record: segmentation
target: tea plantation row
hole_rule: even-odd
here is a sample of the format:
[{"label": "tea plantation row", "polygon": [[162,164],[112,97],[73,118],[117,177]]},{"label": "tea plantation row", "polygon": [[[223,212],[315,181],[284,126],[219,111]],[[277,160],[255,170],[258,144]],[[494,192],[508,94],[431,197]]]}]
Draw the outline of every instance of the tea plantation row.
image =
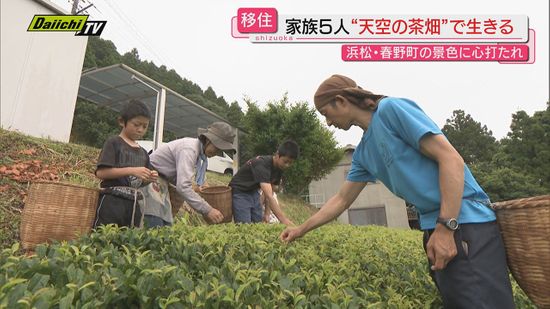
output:
[{"label": "tea plantation row", "polygon": [[[326,226],[291,244],[283,244],[277,239],[283,225],[227,225],[193,227],[180,222],[173,227],[146,231],[107,227],[76,242],[37,247],[35,255],[28,257],[17,255],[17,245],[0,253],[0,307],[15,308],[287,308],[440,308],[441,301],[429,277],[419,233],[375,227],[356,227],[341,225]],[[531,307],[525,296],[515,287],[516,302],[519,308]]]}]

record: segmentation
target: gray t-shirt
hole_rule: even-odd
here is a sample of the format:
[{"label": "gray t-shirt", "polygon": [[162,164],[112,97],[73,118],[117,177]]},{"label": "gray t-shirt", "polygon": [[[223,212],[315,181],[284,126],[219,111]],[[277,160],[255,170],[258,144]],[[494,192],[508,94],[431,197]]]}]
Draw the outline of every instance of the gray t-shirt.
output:
[{"label": "gray t-shirt", "polygon": [[195,168],[197,160],[199,156],[200,148],[200,141],[196,138],[181,138],[162,145],[150,155],[151,164],[157,170],[161,176],[166,177],[169,182],[176,185],[177,191],[190,206],[198,212],[204,215],[211,211],[212,207],[197,193],[192,189],[192,181],[196,173]]}]

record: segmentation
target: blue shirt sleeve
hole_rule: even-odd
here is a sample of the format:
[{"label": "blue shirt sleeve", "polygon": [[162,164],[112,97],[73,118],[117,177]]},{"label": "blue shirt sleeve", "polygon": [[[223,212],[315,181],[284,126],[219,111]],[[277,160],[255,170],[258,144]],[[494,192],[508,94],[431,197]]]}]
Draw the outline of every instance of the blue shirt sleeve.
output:
[{"label": "blue shirt sleeve", "polygon": [[388,126],[392,128],[399,137],[408,144],[418,150],[420,149],[419,144],[421,138],[427,134],[442,134],[440,129],[424,112],[417,104],[410,100],[398,98],[386,98],[380,102],[377,112],[379,116]]},{"label": "blue shirt sleeve", "polygon": [[359,163],[359,158],[361,150],[361,146],[362,142],[361,142],[356,149],[352,157],[351,167],[346,179],[352,182],[375,182],[376,178],[366,169]]}]

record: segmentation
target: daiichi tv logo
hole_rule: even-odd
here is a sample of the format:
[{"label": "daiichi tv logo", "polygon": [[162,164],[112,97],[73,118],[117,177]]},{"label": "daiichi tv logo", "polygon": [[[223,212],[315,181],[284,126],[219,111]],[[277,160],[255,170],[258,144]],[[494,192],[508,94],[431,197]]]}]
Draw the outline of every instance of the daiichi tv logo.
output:
[{"label": "daiichi tv logo", "polygon": [[35,15],[31,21],[27,31],[32,32],[75,32],[75,35],[80,36],[100,36],[107,22],[108,21],[88,21],[88,15]]}]

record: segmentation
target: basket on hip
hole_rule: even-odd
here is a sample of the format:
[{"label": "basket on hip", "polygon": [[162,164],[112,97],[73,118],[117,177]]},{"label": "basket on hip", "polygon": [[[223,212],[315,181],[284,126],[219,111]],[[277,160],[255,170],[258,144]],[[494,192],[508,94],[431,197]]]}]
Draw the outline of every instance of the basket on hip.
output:
[{"label": "basket on hip", "polygon": [[495,203],[491,206],[496,212],[498,222],[504,242],[509,266],[512,273],[519,285],[533,302],[540,308],[550,308],[550,195],[540,196]]},{"label": "basket on hip", "polygon": [[52,182],[36,182],[31,184],[23,211],[20,230],[22,247],[26,250],[32,250],[39,244],[56,240],[68,240],[75,239],[79,235],[88,233],[91,229],[96,215],[96,211],[99,193],[99,189],[93,189],[71,184]]},{"label": "basket on hip", "polygon": [[213,186],[211,187],[207,187],[200,190],[199,193],[208,204],[214,208],[220,211],[224,217],[223,223],[232,222],[233,218],[232,207],[232,191],[231,187],[227,186]]}]

